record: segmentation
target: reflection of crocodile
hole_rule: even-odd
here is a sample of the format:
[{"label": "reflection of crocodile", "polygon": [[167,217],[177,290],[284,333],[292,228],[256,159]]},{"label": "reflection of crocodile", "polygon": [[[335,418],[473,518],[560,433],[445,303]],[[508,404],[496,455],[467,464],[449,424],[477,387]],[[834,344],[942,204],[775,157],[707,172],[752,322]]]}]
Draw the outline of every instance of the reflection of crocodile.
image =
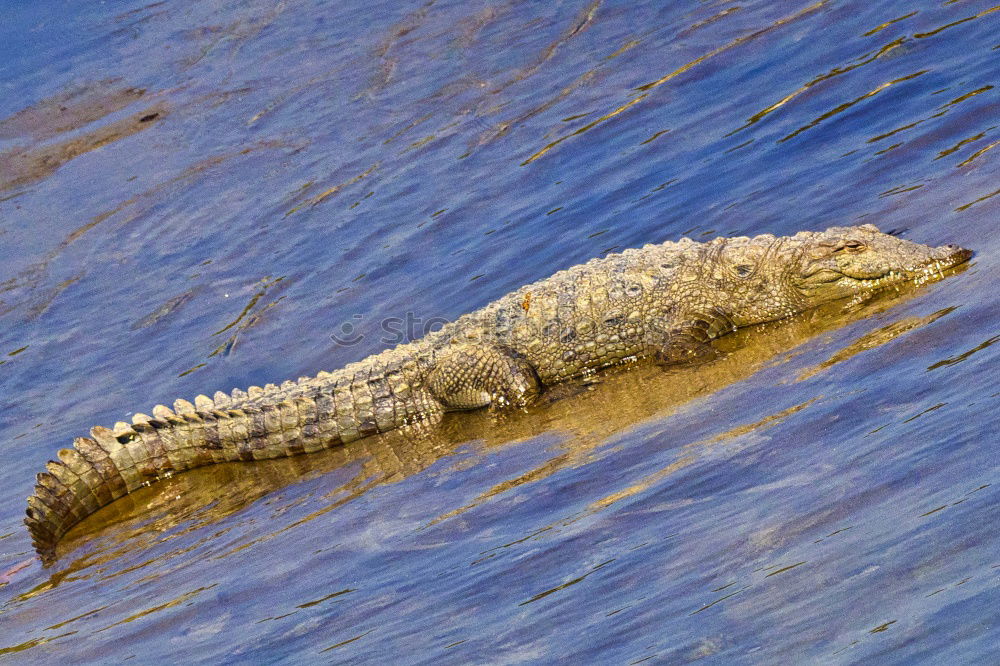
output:
[{"label": "reflection of crocodile", "polygon": [[543,387],[619,363],[653,355],[666,363],[697,360],[714,354],[710,341],[739,327],[780,319],[828,301],[854,296],[862,297],[890,284],[925,281],[968,259],[972,252],[953,246],[931,248],[880,233],[873,225],[791,235],[720,239],[701,244],[686,239],[625,252],[589,262],[520,289],[416,341],[386,351],[332,373],[241,391],[175,402],[174,407],[154,406],[152,417],[136,413],[131,424],[92,428],[90,438],[80,437],[40,474],[25,519],[38,552],[48,556],[61,536],[83,518],[116,499],[171,474],[215,462],[264,459],[311,452],[439,417],[443,412],[529,402]]}]

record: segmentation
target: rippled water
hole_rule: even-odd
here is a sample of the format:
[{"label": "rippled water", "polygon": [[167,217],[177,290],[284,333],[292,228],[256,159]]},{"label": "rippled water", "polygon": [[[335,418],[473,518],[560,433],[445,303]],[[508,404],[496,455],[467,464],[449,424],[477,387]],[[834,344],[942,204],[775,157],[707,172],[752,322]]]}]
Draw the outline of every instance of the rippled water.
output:
[{"label": "rippled water", "polygon": [[[985,663],[1000,650],[997,428],[1000,296],[996,287],[1000,146],[1000,7],[986,2],[383,2],[237,2],[7,3],[0,31],[0,439],[3,443],[0,528],[0,655],[23,663],[151,661],[222,662],[675,663],[703,659],[732,663]],[[283,380],[345,365],[387,345],[380,321],[450,319],[564,267],[623,248],[678,238],[791,232],[864,221],[929,244],[959,243],[978,252],[972,265],[951,278],[845,313],[833,308],[723,339],[724,359],[690,369],[635,368],[557,391],[525,413],[450,415],[440,429],[419,438],[390,434],[310,457],[197,469],[121,500],[73,531],[52,568],[35,561],[21,519],[37,470],[75,435],[181,396]]]}]

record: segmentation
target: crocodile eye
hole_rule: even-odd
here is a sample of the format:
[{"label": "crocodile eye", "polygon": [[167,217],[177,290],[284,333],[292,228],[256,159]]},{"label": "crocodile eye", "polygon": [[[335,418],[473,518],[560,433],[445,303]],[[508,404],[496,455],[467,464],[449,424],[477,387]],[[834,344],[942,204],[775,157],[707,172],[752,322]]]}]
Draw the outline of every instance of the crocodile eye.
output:
[{"label": "crocodile eye", "polygon": [[851,239],[845,241],[834,250],[834,252],[848,251],[849,252],[857,252],[866,248],[865,244],[857,240]]},{"label": "crocodile eye", "polygon": [[749,265],[744,264],[742,265],[737,265],[735,268],[736,273],[741,277],[747,277],[753,272],[753,268]]}]

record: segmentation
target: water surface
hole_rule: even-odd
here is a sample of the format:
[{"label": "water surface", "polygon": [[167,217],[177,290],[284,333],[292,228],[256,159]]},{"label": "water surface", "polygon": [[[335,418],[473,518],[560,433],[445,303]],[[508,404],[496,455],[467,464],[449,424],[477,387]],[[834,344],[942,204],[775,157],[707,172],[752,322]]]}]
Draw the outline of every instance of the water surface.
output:
[{"label": "water surface", "polygon": [[[986,2],[399,2],[302,2],[17,3],[5,9],[0,70],[0,437],[3,444],[0,571],[14,570],[0,592],[0,654],[15,663],[155,661],[189,662],[616,663],[984,663],[998,652],[998,339],[997,241],[1000,83],[1000,7]],[[37,471],[73,437],[173,399],[309,375],[357,360],[388,345],[380,321],[455,318],[531,281],[606,252],[689,236],[776,234],[867,222],[927,244],[957,243],[977,251],[973,264],[952,277],[845,312],[836,306],[722,340],[723,359],[693,368],[630,367],[560,391],[523,413],[451,415],[432,432],[395,433],[304,458],[203,468],[144,490],[98,513],[68,537],[53,568],[35,562],[21,517]]]}]

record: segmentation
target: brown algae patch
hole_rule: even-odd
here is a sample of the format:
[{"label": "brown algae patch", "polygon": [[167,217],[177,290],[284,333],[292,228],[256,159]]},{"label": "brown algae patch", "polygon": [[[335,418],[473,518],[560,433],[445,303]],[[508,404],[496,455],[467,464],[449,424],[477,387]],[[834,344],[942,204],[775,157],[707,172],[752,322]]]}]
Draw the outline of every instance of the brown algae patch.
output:
[{"label": "brown algae patch", "polygon": [[117,79],[107,79],[90,84],[82,85],[43,99],[32,105],[23,109],[0,121],[0,139],[10,139],[29,136],[33,142],[40,142],[70,131],[76,130],[124,108],[146,95],[145,89],[117,85],[121,82]]},{"label": "brown algae patch", "polygon": [[64,164],[84,154],[149,128],[167,112],[162,101],[128,116],[61,140],[56,138],[69,133],[74,133],[127,107],[147,95],[144,89],[121,86],[109,89],[115,81],[103,81],[91,86],[77,88],[47,98],[0,121],[0,139],[22,138],[25,142],[0,154],[0,192],[41,180],[52,174]]}]

